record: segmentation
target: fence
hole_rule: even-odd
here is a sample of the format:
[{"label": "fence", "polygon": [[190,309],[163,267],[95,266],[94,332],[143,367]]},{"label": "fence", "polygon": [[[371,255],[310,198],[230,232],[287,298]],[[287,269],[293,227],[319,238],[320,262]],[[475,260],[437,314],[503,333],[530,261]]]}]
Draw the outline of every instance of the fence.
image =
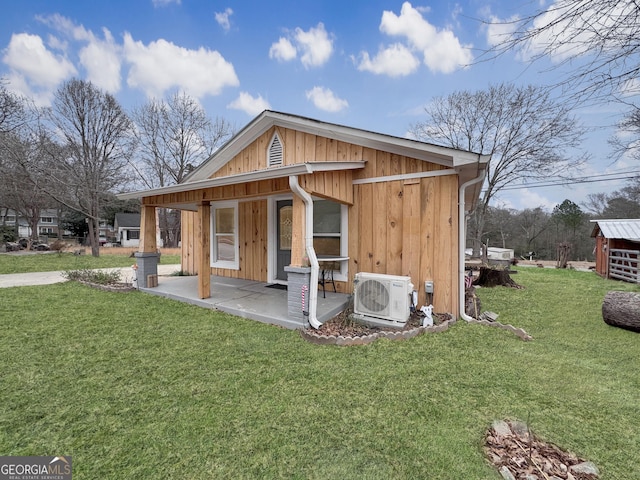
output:
[{"label": "fence", "polygon": [[609,277],[618,279],[633,283],[640,283],[640,250],[611,249],[609,256]]}]

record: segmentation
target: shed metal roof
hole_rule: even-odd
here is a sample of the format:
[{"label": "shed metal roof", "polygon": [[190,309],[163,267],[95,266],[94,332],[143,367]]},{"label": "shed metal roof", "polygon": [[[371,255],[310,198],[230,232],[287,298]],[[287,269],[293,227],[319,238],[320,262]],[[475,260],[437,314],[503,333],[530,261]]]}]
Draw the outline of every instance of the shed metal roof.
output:
[{"label": "shed metal roof", "polygon": [[640,219],[613,219],[609,220],[592,220],[591,222],[595,224],[591,236],[593,237],[597,236],[599,231],[600,231],[605,238],[614,239],[622,239],[636,242],[640,242]]}]

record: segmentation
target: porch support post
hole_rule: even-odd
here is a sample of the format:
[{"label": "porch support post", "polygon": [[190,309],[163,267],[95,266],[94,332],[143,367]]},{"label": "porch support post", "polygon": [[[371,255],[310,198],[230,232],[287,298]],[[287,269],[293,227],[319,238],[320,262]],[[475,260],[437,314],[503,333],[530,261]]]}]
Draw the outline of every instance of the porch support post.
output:
[{"label": "porch support post", "polygon": [[197,257],[198,261],[198,290],[199,298],[203,299],[211,297],[210,284],[211,269],[210,264],[210,222],[211,208],[209,202],[198,205],[196,225],[196,240],[199,253]]},{"label": "porch support post", "polygon": [[157,253],[156,228],[156,208],[153,206],[148,206],[144,205],[141,210],[140,238],[139,247],[139,252],[150,253]]},{"label": "porch support post", "polygon": [[147,288],[157,286],[157,278],[159,257],[159,253],[157,249],[156,232],[156,208],[153,206],[143,205],[141,210],[139,250],[133,254],[136,259],[137,271],[137,284],[138,288]]}]

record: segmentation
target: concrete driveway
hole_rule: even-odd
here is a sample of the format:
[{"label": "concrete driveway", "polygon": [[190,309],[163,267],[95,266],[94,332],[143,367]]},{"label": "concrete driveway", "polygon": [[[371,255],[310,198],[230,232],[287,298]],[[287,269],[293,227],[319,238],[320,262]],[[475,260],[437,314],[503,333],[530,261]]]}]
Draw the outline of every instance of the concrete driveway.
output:
[{"label": "concrete driveway", "polygon": [[[62,276],[63,272],[59,271],[43,272],[26,273],[8,274],[0,275],[0,288],[4,288],[24,286],[45,285],[63,282],[67,280]],[[170,275],[175,272],[180,271],[181,265],[158,265],[158,275],[165,276]],[[132,276],[132,270],[129,266],[122,268],[106,268],[97,270],[109,271],[120,270],[122,279]]]}]

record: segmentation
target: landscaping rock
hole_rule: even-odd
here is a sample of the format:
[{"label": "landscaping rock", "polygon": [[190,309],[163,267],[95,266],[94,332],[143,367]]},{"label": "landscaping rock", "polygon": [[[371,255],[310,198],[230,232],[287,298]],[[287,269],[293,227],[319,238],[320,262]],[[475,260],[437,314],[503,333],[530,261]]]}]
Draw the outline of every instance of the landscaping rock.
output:
[{"label": "landscaping rock", "polygon": [[506,466],[502,466],[499,471],[502,476],[505,480],[516,480],[512,473],[509,470]]},{"label": "landscaping rock", "polygon": [[573,465],[570,469],[573,475],[580,474],[597,476],[599,475],[599,471],[595,465],[591,462],[583,462],[579,464]]},{"label": "landscaping rock", "polygon": [[504,437],[511,436],[512,432],[510,426],[505,421],[501,420],[497,420],[492,423],[492,428],[496,436],[500,437]]}]

